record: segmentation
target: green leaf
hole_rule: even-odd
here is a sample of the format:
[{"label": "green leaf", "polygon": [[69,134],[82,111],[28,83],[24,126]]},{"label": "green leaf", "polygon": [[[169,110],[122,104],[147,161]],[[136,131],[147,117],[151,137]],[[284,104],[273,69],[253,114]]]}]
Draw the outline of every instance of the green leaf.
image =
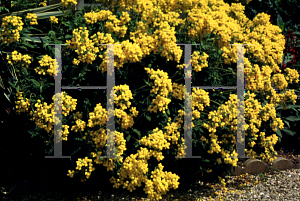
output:
[{"label": "green leaf", "polygon": [[208,159],[204,159],[201,161],[206,162],[208,162],[206,163],[210,162]]},{"label": "green leaf", "polygon": [[74,36],[71,35],[68,35],[68,33],[65,37],[66,39],[70,39]]},{"label": "green leaf", "polygon": [[40,83],[33,79],[31,79],[31,80],[35,86],[38,86],[36,87],[40,86]]},{"label": "green leaf", "polygon": [[165,113],[163,113],[163,115],[168,121],[168,115]]},{"label": "green leaf", "polygon": [[[32,38],[28,35],[26,34],[22,34],[26,37],[22,37],[22,38],[24,41],[24,42],[28,44],[26,41],[26,39],[28,39],[33,42],[35,43],[36,42],[32,39],[34,38]],[[33,48],[35,47],[29,44],[28,46],[32,48]]]},{"label": "green leaf", "polygon": [[83,141],[82,138],[78,138],[80,137],[74,139],[78,141]]},{"label": "green leaf", "polygon": [[144,79],[143,79],[145,83],[149,86],[151,86],[149,82]]},{"label": "green leaf", "polygon": [[291,136],[293,136],[297,133],[295,132],[294,132],[286,128],[284,128],[283,131],[287,134]]},{"label": "green leaf", "polygon": [[18,46],[18,47],[27,51],[29,50],[24,46]]},{"label": "green leaf", "polygon": [[27,71],[26,67],[22,67],[22,72],[26,75],[28,75],[28,71]]},{"label": "green leaf", "polygon": [[168,108],[166,111],[166,112],[169,116],[170,114],[170,112]]},{"label": "green leaf", "polygon": [[[19,11],[14,12],[10,13],[1,14],[0,16],[0,20],[1,22],[3,18],[7,16],[20,16],[20,17],[24,16],[28,13],[36,13],[36,14],[45,12],[53,9],[58,9],[56,8],[62,7],[62,3],[60,1],[60,3],[47,6],[43,7],[36,8],[30,9]],[[60,12],[62,13],[61,10]],[[49,17],[51,16],[50,14]]]},{"label": "green leaf", "polygon": [[15,84],[14,84],[10,81],[8,81],[9,84],[14,88],[15,88]]},{"label": "green leaf", "polygon": [[289,129],[290,127],[289,122],[285,120],[283,120],[284,123],[288,125]]},{"label": "green leaf", "polygon": [[145,114],[145,118],[149,121],[151,121],[151,117]]},{"label": "green leaf", "polygon": [[74,151],[71,155],[72,155],[78,152],[81,148],[80,146],[78,149]]},{"label": "green leaf", "polygon": [[37,134],[37,133],[34,129],[33,131],[29,130],[27,131],[31,134],[31,138],[35,137]]},{"label": "green leaf", "polygon": [[130,141],[131,136],[132,135],[128,135],[126,139],[128,143],[129,139]]},{"label": "green leaf", "polygon": [[138,129],[133,129],[134,132],[138,134],[139,138],[141,135],[140,131],[136,130]]},{"label": "green leaf", "polygon": [[[43,33],[42,30],[38,29],[34,27],[27,27],[28,30],[33,30],[37,31],[41,33]],[[30,35],[34,35],[36,34],[27,34]],[[31,31],[29,32],[31,33]]]},{"label": "green leaf", "polygon": [[280,15],[281,14],[277,14],[277,26],[279,26],[281,30],[284,30],[284,23]]},{"label": "green leaf", "polygon": [[276,134],[281,138],[282,138],[282,134],[279,128],[278,127],[277,125],[277,129]]},{"label": "green leaf", "polygon": [[137,140],[134,144],[135,148],[139,146],[139,142]]},{"label": "green leaf", "polygon": [[300,117],[294,116],[290,116],[285,118],[289,121],[294,121],[292,122],[296,121],[300,121]]}]

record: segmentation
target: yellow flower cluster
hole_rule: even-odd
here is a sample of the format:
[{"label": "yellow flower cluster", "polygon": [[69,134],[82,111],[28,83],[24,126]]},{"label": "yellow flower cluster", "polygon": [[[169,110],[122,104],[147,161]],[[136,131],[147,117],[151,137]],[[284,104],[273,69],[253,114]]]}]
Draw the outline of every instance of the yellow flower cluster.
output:
[{"label": "yellow flower cluster", "polygon": [[[105,162],[98,157],[104,152],[105,155],[106,153],[104,149],[103,151],[104,145],[105,147],[107,137],[106,130],[102,128],[101,128],[97,131],[90,131],[89,135],[86,131],[84,138],[83,136],[83,139],[90,139],[95,143],[91,145],[94,146],[97,150],[97,154],[93,152],[92,153],[93,157],[95,158],[94,161],[97,164],[103,164],[103,166],[107,167],[107,171],[111,171],[115,168],[114,163],[114,159],[110,159],[105,161]],[[117,131],[115,131],[115,147],[117,151],[116,156],[120,156],[127,150],[126,147],[126,141],[124,138],[123,133],[121,133]],[[123,162],[123,158],[119,158],[121,159],[117,159],[118,162]]]},{"label": "yellow flower cluster", "polygon": [[[130,107],[131,103],[131,102],[128,100],[133,99],[132,94],[132,92],[130,90],[128,85],[121,85],[119,86],[114,86],[115,94],[121,94],[116,96],[114,94],[114,104],[115,102],[116,106],[121,107],[122,110],[124,110]],[[126,104],[127,103],[126,105],[122,103],[123,100]],[[110,101],[113,99],[112,95]]]},{"label": "yellow flower cluster", "polygon": [[17,52],[16,50],[12,52],[12,54],[11,59],[9,55],[8,54],[6,59],[7,59],[9,64],[14,65],[12,64],[16,62],[21,64],[21,66],[27,65],[26,66],[27,69],[30,63],[31,65],[31,57],[28,55],[27,54],[22,56],[22,54]]},{"label": "yellow flower cluster", "polygon": [[99,129],[95,131],[90,131],[89,134],[86,132],[84,137],[83,138],[83,139],[87,139],[88,135],[90,136],[94,143],[96,148],[99,149],[100,147],[103,148],[105,146],[107,137],[106,130],[102,128]]},{"label": "yellow flower cluster", "polygon": [[58,64],[54,58],[53,60],[50,56],[46,55],[39,61],[40,65],[41,66],[34,68],[36,69],[34,69],[36,73],[45,75],[46,73],[44,67],[48,67],[46,71],[47,71],[48,74],[52,76],[53,75],[58,73]]},{"label": "yellow flower cluster", "polygon": [[83,121],[79,119],[77,120],[76,121],[76,125],[73,125],[71,129],[71,131],[75,130],[73,131],[78,132],[78,130],[84,131],[84,130],[86,127],[86,122]]},{"label": "yellow flower cluster", "polygon": [[[22,22],[22,18],[18,16],[7,16],[2,19],[1,29],[2,28],[4,28],[4,31],[3,29],[1,34],[0,32],[0,38],[1,36],[3,37],[2,40],[3,43],[10,43],[19,41],[20,37],[19,31],[22,31],[24,23]],[[13,33],[12,35],[10,34]]]},{"label": "yellow flower cluster", "polygon": [[[230,101],[224,105],[220,106],[217,112],[213,111],[208,116],[212,121],[210,127],[207,123],[202,124],[209,130],[212,140],[212,149],[207,152],[211,154],[214,152],[222,154],[225,162],[231,163],[232,165],[236,165],[236,161],[225,158],[229,156],[217,143],[217,137],[219,136],[215,135],[217,127],[225,128],[223,126],[231,126],[227,129],[232,133],[230,134],[223,134],[221,137],[222,141],[218,144],[226,143],[230,140],[233,144],[235,140],[234,132],[236,134],[236,112],[237,110],[235,106],[236,104],[236,95],[231,94]],[[257,140],[259,129],[261,125],[262,121],[268,121],[271,116],[273,122],[271,126],[274,132],[277,130],[276,126],[283,130],[283,123],[281,119],[276,117],[276,112],[275,108],[273,104],[267,104],[263,107],[259,104],[258,100],[254,100],[255,94],[252,94],[248,91],[246,94],[247,100],[245,100],[245,116],[250,122],[245,124],[245,136],[248,136],[249,139],[255,139],[247,143],[252,147],[256,144],[254,140]],[[264,142],[266,140],[262,137],[262,144],[261,146],[268,150],[274,151],[272,144],[268,144]],[[276,135],[275,133],[273,136],[266,138],[267,141],[275,141]],[[265,155],[259,155],[268,162],[272,162],[274,159],[267,157],[262,157]],[[256,156],[252,149],[245,153]],[[202,137],[200,141],[205,141],[207,142],[206,138]]]},{"label": "yellow flower cluster", "polygon": [[[158,150],[150,150],[141,147],[137,152],[137,154],[132,154],[126,158],[118,174],[121,178],[116,180],[113,176],[109,181],[114,184],[114,188],[119,188],[122,184],[124,189],[126,188],[131,191],[136,189],[135,186],[141,186],[141,182],[147,183],[151,180],[147,180],[146,174],[148,171],[148,167],[147,160],[149,160],[151,156],[155,157],[159,161],[163,160],[164,158],[161,151],[163,149],[170,149],[170,143],[166,141],[166,139],[170,141],[172,140],[172,144],[179,144],[178,145],[178,149],[177,156],[182,156],[185,154],[184,149],[186,149],[186,145],[184,148],[184,140],[181,136],[182,145],[177,143],[180,136],[180,132],[178,132],[179,122],[172,122],[170,125],[171,119],[169,117],[168,124],[165,128],[166,132],[164,133],[160,130],[158,128],[154,129],[152,134],[147,137],[143,137],[139,142],[144,145]],[[146,192],[152,197],[150,198],[159,197],[159,195],[153,192],[158,192],[162,193],[166,192],[162,189],[168,190],[171,186],[167,187],[166,184],[157,184],[148,186]],[[160,173],[163,174],[169,174],[169,181],[174,184],[173,188],[177,188],[179,183],[177,182],[179,177],[177,175],[168,173]],[[125,178],[130,178],[132,182],[126,181],[125,183]],[[103,130],[103,134],[105,134],[105,130]],[[165,176],[165,180],[168,180]]]},{"label": "yellow flower cluster", "polygon": [[121,125],[122,128],[127,130],[129,128],[133,126],[134,122],[133,117],[129,115],[124,111],[120,109],[116,108],[115,111],[115,113],[114,113],[117,118],[122,120]]},{"label": "yellow flower cluster", "polygon": [[75,113],[74,118],[75,122],[77,119],[81,119],[83,115],[83,114],[78,111],[78,112]]},{"label": "yellow flower cluster", "polygon": [[[125,160],[123,163],[123,167],[120,168],[120,172],[116,174],[120,176],[120,179],[117,179],[117,180],[113,177],[111,177],[110,182],[114,184],[114,188],[119,188],[121,184],[125,190],[126,188],[131,192],[136,189],[135,186],[141,187],[140,186],[142,185],[141,182],[145,182],[147,178],[146,174],[148,171],[148,166],[147,159],[148,161],[150,157],[149,155],[149,151],[145,148],[141,148],[139,149],[137,154],[131,154],[128,158],[127,156]],[[125,182],[126,177],[127,178],[131,178],[131,182],[127,181]]]},{"label": "yellow flower cluster", "polygon": [[94,24],[98,22],[96,21],[106,21],[106,22],[104,26],[107,30],[108,33],[116,33],[120,36],[118,37],[124,37],[126,33],[127,29],[126,24],[132,19],[128,16],[130,15],[126,12],[122,12],[122,16],[120,20],[114,15],[113,15],[111,11],[107,10],[103,10],[99,12],[95,12],[93,11],[85,14],[84,16],[87,24]]},{"label": "yellow flower cluster", "polygon": [[149,180],[146,181],[144,191],[148,194],[148,198],[150,199],[154,199],[159,200],[157,199],[162,199],[161,195],[165,195],[171,188],[176,189],[178,188],[179,184],[178,179],[179,181],[179,176],[170,172],[164,172],[163,170],[164,166],[160,163],[159,162],[157,170],[151,171],[151,176],[152,180],[153,181]]},{"label": "yellow flower cluster", "polygon": [[94,42],[91,42],[93,41],[89,39],[89,30],[87,30],[87,27],[84,27],[84,31],[82,27],[81,26],[79,32],[78,29],[73,30],[73,38],[70,40],[66,40],[66,44],[67,43],[71,44],[66,48],[71,48],[76,49],[75,51],[79,56],[78,55],[79,60],[75,58],[74,57],[73,64],[76,65],[77,65],[81,62],[92,64],[92,63],[96,58],[96,53],[100,52],[99,51],[98,47],[94,47]]},{"label": "yellow flower cluster", "polygon": [[67,136],[68,138],[69,130],[68,132],[69,126],[67,125],[62,125],[62,127],[64,130],[62,133],[62,140],[67,141],[68,140]]},{"label": "yellow flower cluster", "polygon": [[91,128],[92,128],[98,125],[104,126],[106,124],[106,120],[107,112],[105,108],[102,108],[101,103],[99,103],[99,105],[98,103],[94,109],[94,112],[89,113],[89,118],[87,126]]},{"label": "yellow flower cluster", "polygon": [[[222,152],[221,153],[224,159],[224,163],[231,164],[235,167],[238,159],[234,159],[228,158],[229,154],[229,151],[225,150],[219,146],[218,142],[218,135],[214,134],[217,132],[217,127],[225,128],[223,127],[225,126],[229,126],[231,127],[227,129],[232,132],[236,132],[236,114],[237,110],[236,105],[236,95],[230,94],[230,100],[225,103],[225,105],[221,105],[218,109],[218,111],[211,111],[208,116],[208,119],[212,119],[210,125],[204,123],[203,126],[208,129],[210,134],[209,135],[211,138],[212,145],[212,149],[207,151],[208,153],[212,154],[213,152],[218,153]],[[235,137],[232,133],[231,135],[222,135],[222,141],[220,141],[220,144],[225,142],[226,138],[226,137],[231,138],[231,142],[235,142]],[[234,149],[231,154],[232,157],[235,153],[236,154]],[[202,139],[202,140],[206,141],[206,139]]]},{"label": "yellow flower cluster", "polygon": [[[261,158],[269,164],[273,162],[277,157],[271,158],[272,157],[268,154],[273,154],[277,155],[276,151],[275,153],[273,145],[277,144],[278,138],[276,134],[274,134],[271,136],[265,138],[265,134],[264,132],[260,132],[261,140],[261,146],[264,147],[265,147],[265,153],[261,153],[260,156]],[[273,153],[270,152],[272,151]]]},{"label": "yellow flower cluster", "polygon": [[[69,115],[70,111],[72,111],[76,110],[77,100],[78,99],[74,99],[70,96],[65,94],[67,93],[63,91],[62,92],[60,95],[59,93],[55,95],[55,97],[53,96],[52,100],[56,102],[60,105],[62,104],[62,115],[66,116]],[[61,99],[60,103],[59,101],[55,101],[55,98],[61,98]],[[56,107],[57,110],[60,108]]]},{"label": "yellow flower cluster", "polygon": [[272,81],[275,87],[276,87],[280,90],[285,91],[288,85],[288,83],[285,78],[283,74],[275,74],[273,77]]},{"label": "yellow flower cluster", "polygon": [[297,95],[295,94],[294,89],[290,89],[288,90],[284,93],[282,94],[278,94],[279,96],[280,101],[278,101],[281,105],[289,100],[293,101],[293,104],[295,104],[297,99]]},{"label": "yellow flower cluster", "polygon": [[140,140],[139,141],[140,144],[157,149],[161,151],[163,149],[169,149],[170,143],[168,143],[164,136],[163,132],[157,128],[153,130],[153,133],[148,135],[148,137],[144,137]]},{"label": "yellow flower cluster", "polygon": [[[76,162],[77,166],[76,168],[77,170],[81,170],[83,167],[85,171],[85,175],[88,180],[89,176],[90,178],[91,172],[95,170],[95,167],[93,167],[92,160],[93,159],[88,159],[88,157],[83,158],[85,159],[78,158],[78,160]],[[68,170],[69,174],[67,175],[70,176],[72,178],[74,174],[74,170]]]},{"label": "yellow flower cluster", "polygon": [[297,70],[295,69],[287,68],[284,70],[288,73],[287,74],[285,78],[289,83],[294,83],[292,82],[298,83],[299,81],[299,74]]},{"label": "yellow flower cluster", "polygon": [[[203,51],[203,56],[198,55],[201,53],[197,51],[195,51],[192,56],[191,62],[193,66],[193,69],[197,72],[201,71],[203,69],[201,68],[208,67],[207,58],[210,56],[208,55],[204,52]],[[199,58],[202,62],[199,66],[198,62]]]},{"label": "yellow flower cluster", "polygon": [[185,93],[184,95],[185,85],[180,84],[180,85],[175,82],[173,82],[172,85],[173,90],[172,95],[172,97],[176,98],[180,100],[186,99],[185,98]]},{"label": "yellow flower cluster", "polygon": [[[160,110],[158,111],[165,113],[165,110],[168,109],[168,105],[171,101],[171,99],[167,98],[169,94],[169,93],[173,91],[172,84],[172,80],[170,79],[168,79],[168,74],[159,69],[156,71],[153,69],[147,68],[143,68],[148,72],[146,73],[151,74],[150,79],[153,79],[154,81],[155,86],[152,86],[152,91],[151,89],[150,93],[158,94],[154,100],[152,100],[152,104],[156,105],[154,107],[151,105],[149,106],[148,111],[157,113],[158,108]],[[157,93],[160,92],[160,94]]]},{"label": "yellow flower cluster", "polygon": [[50,16],[50,22],[53,23],[58,23],[58,18],[57,18],[54,16]]},{"label": "yellow flower cluster", "polygon": [[[36,109],[37,108],[34,112],[30,111],[30,115],[33,117],[29,119],[32,121],[35,121],[35,123],[38,127],[47,131],[47,133],[50,133],[54,126],[54,122],[53,117],[55,113],[54,112],[54,103],[51,103],[48,107],[47,103],[41,104],[41,100],[38,99],[36,104],[35,105]],[[73,99],[69,96],[64,93],[66,92],[62,92],[63,95],[62,95],[61,100],[63,104],[62,105],[62,114],[65,116],[69,115],[70,110],[71,111],[76,110],[77,99]],[[62,134],[66,135],[69,133],[67,129],[70,127],[66,125],[61,126],[64,128],[64,133]],[[60,94],[56,94],[56,98],[57,97],[61,96]],[[56,122],[59,123],[59,119],[55,119]],[[54,101],[55,100],[55,96],[53,96],[52,100]],[[64,139],[67,140],[67,137],[66,139],[64,135]],[[44,123],[45,121],[46,125]]]},{"label": "yellow flower cluster", "polygon": [[44,0],[44,2],[40,2],[39,5],[46,6],[47,6],[47,0]]},{"label": "yellow flower cluster", "polygon": [[37,25],[38,24],[37,19],[37,18],[36,14],[27,13],[26,19],[29,19],[30,21],[30,25]]},{"label": "yellow flower cluster", "polygon": [[[121,178],[116,180],[113,176],[109,181],[114,184],[114,188],[119,188],[122,184],[124,189],[128,189],[131,192],[136,189],[136,186],[140,187],[142,182],[146,183],[145,184],[145,191],[148,195],[148,198],[152,199],[156,199],[161,198],[160,194],[161,195],[165,194],[170,188],[174,188],[174,189],[178,188],[179,183],[178,181],[179,177],[175,174],[168,172],[163,172],[163,167],[161,163],[157,166],[160,168],[151,172],[151,178],[153,178],[153,181],[147,179],[146,175],[148,172],[148,165],[147,160],[149,160],[151,155],[149,151],[145,148],[140,148],[137,154],[131,155],[125,159],[123,165],[120,169],[119,173],[116,174]],[[125,181],[126,178],[131,179],[131,181]]]},{"label": "yellow flower cluster", "polygon": [[[210,106],[210,103],[209,92],[204,91],[206,90],[193,88],[192,95],[192,107],[193,115],[192,120],[200,118],[200,112],[198,111],[202,111],[204,110],[204,106],[203,106],[205,103],[205,106]],[[197,107],[198,109],[198,110],[194,108]]]},{"label": "yellow flower cluster", "polygon": [[16,94],[18,101],[15,101],[16,107],[16,112],[18,113],[23,112],[27,112],[29,107],[30,107],[30,105],[31,101],[26,98],[26,101],[23,100],[23,96],[21,95],[25,92],[20,92],[18,89]]},{"label": "yellow flower cluster", "polygon": [[179,123],[177,122],[172,122],[170,125],[171,120],[170,116],[167,123],[167,126],[165,127],[166,131],[164,135],[164,139],[166,139],[173,142],[171,143],[173,144],[177,144],[178,140],[180,136],[180,132],[178,131]]},{"label": "yellow flower cluster", "polygon": [[75,4],[73,5],[77,5],[77,1],[75,0],[61,0],[62,6],[64,6],[66,8],[70,5]]}]

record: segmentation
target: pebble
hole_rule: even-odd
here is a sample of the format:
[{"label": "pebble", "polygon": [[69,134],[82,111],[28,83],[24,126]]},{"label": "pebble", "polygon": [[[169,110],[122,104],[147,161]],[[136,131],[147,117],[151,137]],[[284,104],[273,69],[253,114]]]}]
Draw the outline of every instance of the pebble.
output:
[{"label": "pebble", "polygon": [[[227,201],[228,200],[237,200],[241,201],[248,200],[246,201],[263,200],[278,200],[282,201],[286,200],[293,201],[291,200],[300,201],[300,169],[293,169],[289,170],[285,170],[271,174],[264,175],[268,178],[265,182],[262,182],[262,178],[258,175],[254,176],[255,175],[248,175],[246,181],[250,178],[252,182],[248,185],[247,183],[246,187],[242,187],[244,190],[240,190],[235,187],[229,187],[226,181],[227,193],[224,192],[224,190],[216,190],[217,193],[218,191],[221,195],[216,196],[212,199],[204,196],[196,200],[224,200],[225,197]],[[227,177],[229,180],[229,184],[233,181],[239,183],[236,181],[238,177]],[[258,184],[254,183],[254,181],[260,181]]]}]

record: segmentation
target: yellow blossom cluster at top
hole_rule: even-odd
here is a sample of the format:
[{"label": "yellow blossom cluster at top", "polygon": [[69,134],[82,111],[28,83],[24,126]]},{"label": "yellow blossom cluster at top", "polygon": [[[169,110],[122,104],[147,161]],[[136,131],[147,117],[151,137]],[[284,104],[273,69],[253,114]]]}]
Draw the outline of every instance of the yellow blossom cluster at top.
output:
[{"label": "yellow blossom cluster at top", "polygon": [[73,5],[77,5],[77,1],[75,0],[61,0],[62,6],[64,6],[66,8],[70,5],[75,4]]},{"label": "yellow blossom cluster at top", "polygon": [[46,6],[47,6],[47,0],[43,0],[45,1],[39,3],[39,5]]},{"label": "yellow blossom cluster at top", "polygon": [[116,33],[120,35],[120,37],[124,37],[127,30],[127,27],[125,26],[130,20],[129,14],[126,12],[122,12],[122,16],[120,20],[115,17],[117,16],[113,15],[112,16],[112,12],[108,10],[103,10],[99,12],[95,12],[93,11],[85,14],[84,16],[87,24],[94,24],[98,22],[96,21],[101,21],[108,20],[104,27],[107,29],[108,33]]},{"label": "yellow blossom cluster at top", "polygon": [[30,21],[30,25],[37,25],[38,24],[37,19],[37,18],[36,14],[27,13],[26,19],[29,19]]},{"label": "yellow blossom cluster at top", "polygon": [[[1,34],[0,32],[0,38],[2,35],[2,42],[5,43],[10,43],[14,42],[19,41],[20,37],[19,31],[22,31],[24,23],[22,22],[22,18],[18,16],[7,16],[2,19],[1,29],[2,28],[4,28],[4,31],[3,29]],[[12,32],[11,30],[12,28]]]}]

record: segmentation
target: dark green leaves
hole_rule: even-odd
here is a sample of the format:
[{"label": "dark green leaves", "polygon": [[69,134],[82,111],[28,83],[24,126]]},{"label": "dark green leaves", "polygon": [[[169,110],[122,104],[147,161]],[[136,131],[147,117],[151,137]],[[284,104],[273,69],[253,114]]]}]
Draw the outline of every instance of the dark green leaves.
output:
[{"label": "dark green leaves", "polygon": [[145,113],[144,115],[146,119],[150,122],[151,121],[151,117],[149,116]]},{"label": "dark green leaves", "polygon": [[170,110],[168,109],[167,108],[166,112],[169,116],[170,114]]},{"label": "dark green leaves", "polygon": [[140,130],[139,132],[137,129],[136,129],[132,129],[134,133],[135,132],[140,138],[141,136]]},{"label": "dark green leaves", "polygon": [[75,138],[75,140],[79,141],[83,141],[83,139],[78,137],[79,138]]},{"label": "dark green leaves", "polygon": [[276,133],[279,138],[279,143],[280,143],[282,136],[282,134],[278,127],[279,126],[276,127],[277,129]]},{"label": "dark green leaves", "polygon": [[289,121],[295,122],[293,121],[300,121],[300,117],[294,116],[290,116],[285,118]]}]

